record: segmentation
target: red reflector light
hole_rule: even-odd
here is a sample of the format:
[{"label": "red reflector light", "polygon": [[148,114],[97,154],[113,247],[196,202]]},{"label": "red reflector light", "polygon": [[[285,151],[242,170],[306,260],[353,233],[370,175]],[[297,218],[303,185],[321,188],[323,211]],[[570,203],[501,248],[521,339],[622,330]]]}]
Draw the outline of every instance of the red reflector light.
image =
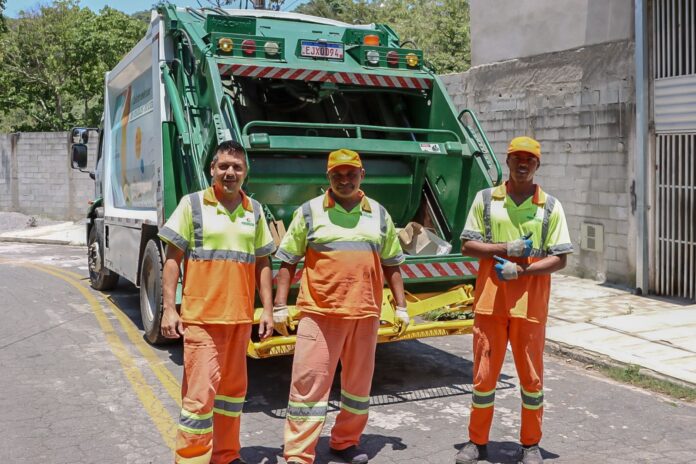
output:
[{"label": "red reflector light", "polygon": [[256,51],[256,44],[254,40],[250,39],[247,39],[242,42],[242,50],[245,55],[254,55]]},{"label": "red reflector light", "polygon": [[386,58],[387,62],[390,66],[398,66],[399,60],[399,56],[397,52],[395,51],[390,51],[386,54]]}]

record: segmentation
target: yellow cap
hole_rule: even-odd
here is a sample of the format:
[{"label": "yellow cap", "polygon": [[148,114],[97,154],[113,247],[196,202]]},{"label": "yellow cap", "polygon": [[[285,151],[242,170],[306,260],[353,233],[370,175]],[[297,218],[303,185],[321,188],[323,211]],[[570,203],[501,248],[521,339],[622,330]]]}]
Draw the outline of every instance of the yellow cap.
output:
[{"label": "yellow cap", "polygon": [[539,159],[541,158],[541,151],[539,142],[529,137],[523,136],[512,138],[507,150],[507,154],[511,154],[517,152],[523,152],[531,154],[535,156]]},{"label": "yellow cap", "polygon": [[363,167],[359,154],[353,151],[346,149],[340,149],[330,153],[328,159],[327,172],[338,166],[351,166],[361,168]]}]

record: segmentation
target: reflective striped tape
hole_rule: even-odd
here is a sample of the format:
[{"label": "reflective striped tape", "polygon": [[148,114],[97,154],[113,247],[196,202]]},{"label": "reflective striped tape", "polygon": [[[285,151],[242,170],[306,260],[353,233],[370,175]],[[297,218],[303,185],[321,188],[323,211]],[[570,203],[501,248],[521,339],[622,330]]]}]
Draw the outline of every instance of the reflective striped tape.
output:
[{"label": "reflective striped tape", "polygon": [[[454,262],[416,263],[414,264],[404,263],[400,265],[401,274],[404,279],[435,278],[450,277],[465,277],[469,276],[474,277],[478,274],[478,269],[479,265],[478,261],[458,261]],[[292,284],[299,282],[302,275],[302,269],[297,269],[295,275],[292,280]],[[275,279],[278,271],[274,269],[273,273],[274,279],[274,283],[276,283]]]},{"label": "reflective striped tape", "polygon": [[473,389],[472,394],[472,407],[481,409],[482,408],[488,408],[494,406],[495,396],[495,389],[489,391],[483,392]]},{"label": "reflective striped tape", "polygon": [[350,394],[344,390],[341,390],[341,409],[354,414],[359,415],[363,415],[368,413],[370,402],[370,396],[362,397]]},{"label": "reflective striped tape", "polygon": [[242,413],[245,397],[230,397],[222,395],[216,395],[214,401],[214,407],[213,409],[214,413],[231,417],[239,417]]},{"label": "reflective striped tape", "polygon": [[198,414],[181,409],[178,428],[183,431],[192,434],[201,435],[213,432],[213,413],[211,412],[203,414]]},{"label": "reflective striped tape", "polygon": [[528,392],[521,388],[521,393],[522,407],[526,409],[532,410],[536,410],[543,407],[543,402],[544,396],[543,391],[535,392]]},{"label": "reflective striped tape", "polygon": [[306,403],[289,401],[285,416],[290,420],[297,421],[309,421],[320,422],[324,421],[328,408],[328,403],[326,402]]},{"label": "reflective striped tape", "polygon": [[328,82],[340,84],[381,87],[406,88],[420,90],[432,88],[432,79],[420,78],[405,76],[396,76],[342,72],[332,72],[316,70],[286,68],[251,65],[231,64],[233,65],[217,64],[221,75],[231,75],[256,78],[283,79],[317,82]]}]

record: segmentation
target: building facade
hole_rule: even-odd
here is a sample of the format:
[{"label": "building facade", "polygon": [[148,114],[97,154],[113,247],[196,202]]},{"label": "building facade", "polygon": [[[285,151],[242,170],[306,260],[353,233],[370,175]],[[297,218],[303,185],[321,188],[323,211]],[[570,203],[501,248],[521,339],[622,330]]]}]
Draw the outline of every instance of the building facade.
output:
[{"label": "building facade", "polygon": [[569,274],[636,287],[638,291],[692,299],[696,297],[696,4],[693,0],[517,0],[471,0],[472,68],[465,73],[442,76],[458,107],[475,110],[502,165],[507,142],[514,136],[525,134],[540,140],[544,152],[537,180],[563,203],[576,250],[566,270]]}]

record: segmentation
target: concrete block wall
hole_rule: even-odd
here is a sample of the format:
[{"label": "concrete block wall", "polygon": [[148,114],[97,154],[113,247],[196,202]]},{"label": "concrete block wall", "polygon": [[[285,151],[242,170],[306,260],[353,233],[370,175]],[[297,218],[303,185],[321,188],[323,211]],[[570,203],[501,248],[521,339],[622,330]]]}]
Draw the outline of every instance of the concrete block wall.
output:
[{"label": "concrete block wall", "polygon": [[[632,285],[635,274],[635,239],[631,198],[631,185],[633,178],[634,85],[632,77],[634,73],[633,46],[632,41],[620,41],[475,67],[465,73],[441,76],[458,109],[468,107],[476,112],[507,177],[505,154],[508,141],[516,135],[528,135],[541,141],[543,157],[537,179],[542,187],[561,201],[565,210],[575,251],[565,273],[598,280]],[[604,248],[599,252],[580,250],[581,223],[601,224],[604,228]]]},{"label": "concrete block wall", "polygon": [[[0,211],[11,211],[61,220],[77,220],[84,217],[88,207],[88,201],[94,198],[94,183],[87,173],[71,169],[70,164],[68,132],[41,132],[39,133],[0,134]],[[90,140],[90,152],[88,169],[94,169],[96,140]]]}]

